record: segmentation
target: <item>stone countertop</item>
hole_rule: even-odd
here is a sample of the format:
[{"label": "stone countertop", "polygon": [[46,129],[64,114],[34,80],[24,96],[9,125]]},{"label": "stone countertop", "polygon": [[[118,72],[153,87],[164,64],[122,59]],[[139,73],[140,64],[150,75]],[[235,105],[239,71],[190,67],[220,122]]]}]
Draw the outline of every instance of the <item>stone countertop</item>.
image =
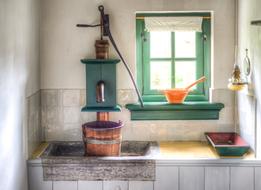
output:
[{"label": "stone countertop", "polygon": [[[215,163],[213,162],[220,163],[241,163],[256,162],[254,163],[260,162],[261,164],[261,160],[255,158],[255,155],[253,151],[250,151],[242,157],[220,157],[216,152],[207,142],[193,141],[160,141],[159,144],[159,154],[150,158],[146,157],[145,159],[153,159],[160,162],[164,162],[164,160],[168,162],[173,161],[184,161],[186,162],[203,161],[204,163],[208,162]],[[33,154],[28,163],[39,163],[40,159],[40,156],[48,146],[50,143],[42,143],[36,150]],[[116,160],[121,158],[113,157],[100,157],[104,160]]]},{"label": "stone countertop", "polygon": [[94,181],[98,180],[143,181],[154,181],[156,173],[156,160],[154,156],[159,154],[159,147],[157,142],[145,141],[122,141],[121,146],[121,156],[115,157],[106,157],[84,156],[84,147],[82,142],[56,142],[44,143],[37,149],[32,158],[28,163],[30,166],[37,165],[43,167],[43,179],[49,181],[63,181],[86,180]]},{"label": "stone countertop", "polygon": [[[84,180],[106,180],[151,181],[155,180],[156,172],[156,167],[165,166],[169,167],[172,166],[225,166],[223,167],[232,166],[261,166],[261,160],[256,159],[253,151],[250,151],[242,157],[220,157],[210,145],[206,142],[186,141],[188,142],[166,141],[162,142],[153,142],[152,147],[158,151],[153,150],[150,154],[143,156],[131,156],[109,157],[86,157],[82,155],[66,156],[56,156],[49,153],[49,149],[54,143],[42,143],[35,152],[30,160],[28,160],[28,165],[32,167],[36,166],[43,167],[43,174],[44,180],[59,181]],[[131,141],[132,144],[144,143],[146,141]],[[66,142],[65,143],[70,144],[70,142]]]},{"label": "stone countertop", "polygon": [[207,143],[208,142],[192,141],[186,141],[182,142],[178,141],[162,141],[164,142],[159,142],[160,150],[160,157],[163,159],[193,159],[223,159],[236,159],[251,160],[255,159],[254,151],[250,151],[247,153],[242,157],[222,157],[218,155],[212,146]]}]

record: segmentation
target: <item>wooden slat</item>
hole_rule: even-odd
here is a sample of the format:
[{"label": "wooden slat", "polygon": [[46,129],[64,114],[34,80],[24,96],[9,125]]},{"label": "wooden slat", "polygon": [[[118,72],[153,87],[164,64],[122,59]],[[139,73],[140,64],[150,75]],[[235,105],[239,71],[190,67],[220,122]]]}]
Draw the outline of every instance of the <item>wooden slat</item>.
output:
[{"label": "wooden slat", "polygon": [[261,190],[261,167],[255,167],[255,173],[254,171],[255,175],[254,178],[255,176],[255,190]]},{"label": "wooden slat", "polygon": [[251,167],[231,167],[231,172],[230,177],[231,189],[229,190],[254,190],[254,169]]},{"label": "wooden slat", "polygon": [[151,181],[129,181],[129,190],[153,190],[153,182]]},{"label": "wooden slat", "polygon": [[180,186],[180,190],[204,190],[204,167],[180,167],[180,183],[179,181]]},{"label": "wooden slat", "polygon": [[178,190],[179,188],[179,184],[178,186],[179,180],[178,167],[170,167],[164,166],[162,167],[157,167],[156,170],[156,180],[154,184],[154,190]]},{"label": "wooden slat", "polygon": [[229,167],[206,167],[205,170],[205,190],[229,190]]},{"label": "wooden slat", "polygon": [[100,181],[78,181],[78,190],[103,190],[103,185],[102,183],[104,182]]},{"label": "wooden slat", "polygon": [[103,184],[103,190],[128,190],[128,181],[104,181]]},{"label": "wooden slat", "polygon": [[77,190],[77,181],[54,181],[53,184],[53,190]]},{"label": "wooden slat", "polygon": [[52,190],[52,181],[44,181],[43,178],[43,169],[40,165],[40,167],[28,167],[28,177],[29,181],[28,182],[29,190]]}]

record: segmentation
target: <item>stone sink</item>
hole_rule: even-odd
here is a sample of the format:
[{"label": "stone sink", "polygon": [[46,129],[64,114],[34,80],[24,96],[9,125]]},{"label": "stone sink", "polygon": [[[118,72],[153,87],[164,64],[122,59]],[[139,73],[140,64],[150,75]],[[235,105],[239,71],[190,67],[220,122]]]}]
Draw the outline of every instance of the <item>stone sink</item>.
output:
[{"label": "stone sink", "polygon": [[116,157],[104,157],[84,156],[84,147],[82,142],[51,142],[40,156],[41,161],[43,168],[43,172],[44,180],[60,181],[85,180],[121,180],[148,181],[155,180],[155,159],[159,153],[159,146],[157,142],[153,141],[123,141],[121,147],[121,155]]},{"label": "stone sink", "polygon": [[[124,157],[126,160],[126,157],[152,157],[159,153],[158,143],[153,141],[123,141],[121,145],[121,153],[119,157]],[[82,142],[53,142],[49,144],[49,145],[46,149],[41,156],[42,157],[80,157],[84,156],[84,146]],[[87,158],[93,158],[93,156],[87,156]]]}]

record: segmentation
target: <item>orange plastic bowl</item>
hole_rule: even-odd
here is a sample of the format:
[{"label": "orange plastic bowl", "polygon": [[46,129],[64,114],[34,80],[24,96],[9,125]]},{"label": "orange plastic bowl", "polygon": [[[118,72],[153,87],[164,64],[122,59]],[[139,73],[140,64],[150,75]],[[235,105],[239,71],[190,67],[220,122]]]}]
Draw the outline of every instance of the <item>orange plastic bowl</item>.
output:
[{"label": "orange plastic bowl", "polygon": [[185,99],[189,92],[189,90],[183,89],[172,89],[170,90],[165,90],[164,93],[167,100],[170,104],[178,104],[183,103]]}]

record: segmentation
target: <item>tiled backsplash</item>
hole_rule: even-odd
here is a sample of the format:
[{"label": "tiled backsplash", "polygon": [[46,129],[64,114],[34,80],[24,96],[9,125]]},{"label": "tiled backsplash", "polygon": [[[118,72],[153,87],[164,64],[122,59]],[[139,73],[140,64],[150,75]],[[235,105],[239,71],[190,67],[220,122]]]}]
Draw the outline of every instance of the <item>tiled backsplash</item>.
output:
[{"label": "tiled backsplash", "polygon": [[[234,94],[226,89],[212,90],[212,102],[221,102],[225,104],[225,108],[220,113],[220,119],[211,121],[151,121],[130,121],[130,112],[124,108],[124,104],[138,102],[134,90],[118,90],[118,103],[122,105],[122,112],[110,113],[110,120],[117,121],[121,120],[124,124],[122,134],[124,140],[204,140],[204,132],[209,131],[234,131]],[[51,90],[41,90],[41,106],[42,110],[41,121],[41,125],[44,131],[45,136],[45,140],[50,141],[59,140],[67,140],[72,141],[77,140],[81,140],[82,136],[81,131],[81,125],[86,122],[96,120],[96,113],[86,112],[80,112],[81,108],[85,105],[85,89],[53,89]]]},{"label": "tiled backsplash", "polygon": [[[81,126],[84,123],[96,120],[96,113],[88,112],[81,112],[81,108],[85,105],[85,99],[86,95],[84,89],[54,89],[50,90],[41,90],[27,98],[28,104],[28,152],[30,156],[32,152],[38,145],[42,141],[75,141],[82,140]],[[137,98],[134,90],[118,90],[118,103],[123,106],[121,112],[110,113],[110,120],[115,121],[121,120],[124,124],[124,126],[122,130],[123,140],[199,140],[205,140],[204,132],[209,131],[234,131],[234,93],[226,89],[221,89],[219,90],[212,90],[211,98],[213,102],[221,102],[225,104],[225,108],[220,111],[220,120],[198,120],[188,121],[184,120],[164,121],[130,121],[130,111],[123,107],[125,104],[130,103],[137,102]]]},{"label": "tiled backsplash", "polygon": [[85,90],[42,90],[41,92],[42,118],[42,126],[45,132],[45,136],[46,140],[80,140],[82,136],[81,131],[81,124],[87,121],[95,120],[95,113],[81,113],[81,108],[85,103]]},{"label": "tiled backsplash", "polygon": [[27,99],[27,109],[28,109],[27,113],[27,117],[28,121],[27,120],[28,130],[28,155],[30,156],[32,153],[36,148],[44,139],[44,132],[41,126],[41,97],[40,90],[38,91],[29,97]]}]

